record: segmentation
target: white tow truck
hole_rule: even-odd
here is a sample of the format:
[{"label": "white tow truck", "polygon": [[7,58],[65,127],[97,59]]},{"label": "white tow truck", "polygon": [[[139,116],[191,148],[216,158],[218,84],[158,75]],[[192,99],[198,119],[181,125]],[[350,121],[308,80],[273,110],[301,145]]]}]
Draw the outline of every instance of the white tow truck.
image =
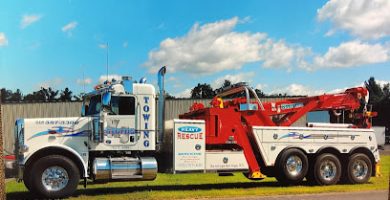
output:
[{"label": "white tow truck", "polygon": [[[19,119],[15,122],[15,133],[16,141],[15,154],[17,159],[18,177],[28,189],[48,198],[59,198],[66,197],[74,193],[81,179],[86,187],[87,179],[95,181],[117,181],[152,180],[156,178],[158,171],[170,173],[191,172],[221,172],[242,171],[251,179],[260,179],[269,176],[275,176],[281,183],[298,184],[306,177],[309,181],[323,185],[336,184],[342,178],[353,183],[363,183],[368,181],[371,176],[378,173],[377,167],[380,159],[373,130],[355,125],[311,124],[307,127],[290,127],[284,120],[282,115],[288,115],[287,119],[294,121],[294,113],[301,113],[309,105],[309,111],[314,109],[311,97],[292,102],[286,101],[266,104],[261,102],[251,88],[245,84],[238,84],[221,90],[211,104],[211,109],[195,103],[190,112],[181,115],[180,119],[164,122],[164,75],[167,69],[163,66],[158,73],[159,92],[150,84],[145,83],[145,78],[136,84],[130,77],[123,77],[121,81],[114,81],[97,86],[94,91],[85,96],[80,117]],[[224,101],[225,95],[244,92],[245,97]],[[327,109],[356,109],[355,103],[344,107],[332,101],[338,106],[328,106]],[[359,95],[349,92],[347,98],[356,98],[353,102],[360,100]],[[329,101],[322,99],[321,107]]]}]

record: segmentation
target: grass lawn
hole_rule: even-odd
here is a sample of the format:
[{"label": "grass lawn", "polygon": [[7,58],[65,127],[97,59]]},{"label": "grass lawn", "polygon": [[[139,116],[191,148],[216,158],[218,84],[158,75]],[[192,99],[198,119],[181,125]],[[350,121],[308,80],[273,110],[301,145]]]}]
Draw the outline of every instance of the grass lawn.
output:
[{"label": "grass lawn", "polygon": [[[125,182],[115,182],[104,184],[96,184],[90,183],[85,190],[80,184],[79,189],[71,199],[166,199],[199,198],[224,197],[255,196],[293,194],[312,193],[357,191],[372,190],[387,190],[389,187],[389,178],[390,156],[381,156],[381,167],[382,177],[372,177],[369,183],[358,185],[343,185],[321,186],[311,186],[304,183],[298,186],[280,186],[274,178],[269,178],[259,181],[252,181],[247,179],[240,173],[236,173],[232,176],[218,176],[218,174],[179,174],[175,175],[169,174],[158,174],[157,179],[153,181]],[[11,181],[6,184],[7,199],[20,199],[33,198],[24,186],[24,184]]]}]

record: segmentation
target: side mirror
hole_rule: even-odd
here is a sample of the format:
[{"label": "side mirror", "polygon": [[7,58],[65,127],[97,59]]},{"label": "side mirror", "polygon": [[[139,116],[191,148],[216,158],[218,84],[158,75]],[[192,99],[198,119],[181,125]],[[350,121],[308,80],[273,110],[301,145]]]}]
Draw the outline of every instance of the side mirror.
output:
[{"label": "side mirror", "polygon": [[86,111],[85,104],[83,101],[81,111],[81,116],[84,117],[86,115]]},{"label": "side mirror", "polygon": [[102,105],[105,106],[110,106],[111,97],[111,93],[109,92],[107,92],[103,94],[102,99]]}]

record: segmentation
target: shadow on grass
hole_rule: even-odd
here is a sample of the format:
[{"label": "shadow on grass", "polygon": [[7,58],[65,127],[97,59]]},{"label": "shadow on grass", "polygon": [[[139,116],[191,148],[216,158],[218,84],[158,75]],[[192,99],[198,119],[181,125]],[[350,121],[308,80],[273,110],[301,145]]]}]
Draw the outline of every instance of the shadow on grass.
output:
[{"label": "shadow on grass", "polygon": [[[109,194],[120,194],[136,192],[153,191],[174,191],[197,190],[225,189],[242,188],[270,187],[281,187],[281,184],[277,182],[247,182],[243,183],[239,182],[237,183],[226,183],[204,184],[177,185],[169,185],[147,186],[142,186],[120,187],[104,187],[104,184],[101,184],[102,187],[96,188],[91,188],[81,189],[77,190],[73,196],[74,197],[81,195],[91,196],[95,196]],[[29,192],[15,192],[13,193],[7,193],[7,199],[35,199],[39,197]],[[304,182],[303,185],[307,185]]]},{"label": "shadow on grass", "polygon": [[[102,187],[96,188],[92,188],[80,189],[76,191],[72,197],[76,197],[81,195],[90,196],[95,196],[111,194],[121,194],[137,192],[154,191],[181,191],[200,190],[223,189],[235,189],[233,188],[241,189],[245,189],[261,187],[282,187],[287,186],[276,182],[240,182],[236,183],[226,183],[204,184],[176,185],[169,185],[147,186],[142,186],[120,187],[104,187],[103,183]],[[13,193],[7,193],[7,199],[35,199],[39,198],[39,197],[29,192],[17,192]],[[303,186],[314,186],[306,181],[299,185]]]}]

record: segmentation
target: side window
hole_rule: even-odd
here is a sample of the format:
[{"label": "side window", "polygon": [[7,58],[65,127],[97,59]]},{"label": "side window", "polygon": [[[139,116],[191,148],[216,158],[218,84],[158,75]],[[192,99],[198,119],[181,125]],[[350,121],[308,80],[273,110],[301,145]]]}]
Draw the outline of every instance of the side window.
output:
[{"label": "side window", "polygon": [[101,108],[101,96],[99,95],[95,96],[92,96],[90,99],[90,101],[86,100],[85,104],[86,108],[86,114],[87,116],[90,115],[98,114],[100,112]]},{"label": "side window", "polygon": [[115,114],[122,115],[135,115],[135,98],[133,97],[112,97],[111,106],[112,106],[112,110]]}]

